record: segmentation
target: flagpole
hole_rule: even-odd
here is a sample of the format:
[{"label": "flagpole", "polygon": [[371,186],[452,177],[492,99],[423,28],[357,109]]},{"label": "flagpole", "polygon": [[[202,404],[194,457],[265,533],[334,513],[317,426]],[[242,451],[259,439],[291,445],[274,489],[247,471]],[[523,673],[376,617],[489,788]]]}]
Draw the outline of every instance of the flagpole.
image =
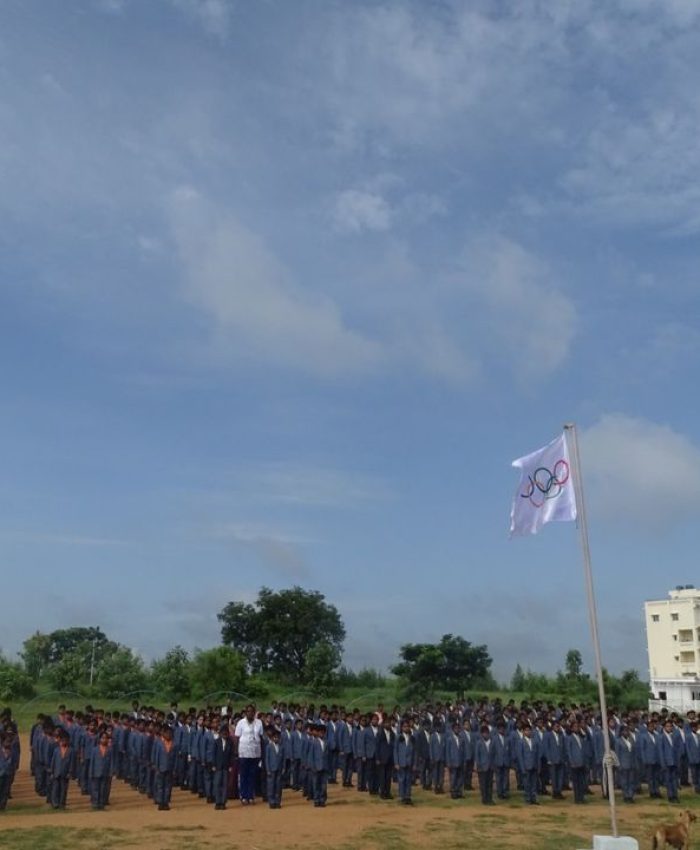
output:
[{"label": "flagpole", "polygon": [[584,572],[588,605],[589,622],[594,651],[603,733],[604,755],[604,768],[606,773],[612,832],[614,837],[618,838],[613,770],[613,759],[610,745],[606,699],[604,685],[602,663],[592,571],[580,460],[577,431],[574,423],[566,423],[563,428],[571,437],[571,454],[574,490],[576,496],[577,518],[583,557]]}]

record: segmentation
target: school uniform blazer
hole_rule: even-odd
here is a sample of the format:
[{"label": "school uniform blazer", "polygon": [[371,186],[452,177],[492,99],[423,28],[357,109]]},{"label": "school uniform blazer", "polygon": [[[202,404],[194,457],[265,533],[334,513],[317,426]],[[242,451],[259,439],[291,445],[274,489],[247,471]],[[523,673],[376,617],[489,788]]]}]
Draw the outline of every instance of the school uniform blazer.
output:
[{"label": "school uniform blazer", "polygon": [[142,736],[141,751],[141,760],[148,764],[154,763],[153,758],[154,743],[156,739],[154,735],[146,733]]},{"label": "school uniform blazer", "polygon": [[638,743],[640,748],[642,763],[647,766],[660,764],[659,748],[657,735],[645,728],[644,730],[640,730]]},{"label": "school uniform blazer", "polygon": [[464,760],[465,763],[473,762],[474,758],[474,747],[475,739],[473,733],[463,728],[460,733],[460,737],[462,741]]},{"label": "school uniform blazer", "polygon": [[382,764],[393,764],[394,760],[394,755],[395,733],[392,729],[381,728],[377,736],[376,743],[377,744],[375,757],[378,762]]},{"label": "school uniform blazer", "polygon": [[566,736],[566,761],[572,769],[586,767],[588,759],[587,754],[588,745],[585,736],[580,733],[578,734],[571,733]]},{"label": "school uniform blazer", "polygon": [[154,769],[160,773],[170,773],[174,770],[176,757],[176,751],[173,744],[168,752],[161,738],[155,740],[152,747],[152,762]]},{"label": "school uniform blazer", "polygon": [[215,742],[214,748],[211,759],[211,765],[216,771],[228,770],[233,758],[233,743],[231,738],[225,739],[220,737]]},{"label": "school uniform blazer", "polygon": [[336,745],[339,752],[347,754],[352,752],[352,727],[348,725],[346,721],[340,721],[336,733]]},{"label": "school uniform blazer", "polygon": [[377,727],[370,726],[365,727],[362,738],[363,742],[362,755],[364,758],[371,759],[375,759],[377,751],[377,740],[381,730]]},{"label": "school uniform blazer", "polygon": [[291,743],[292,759],[301,759],[305,744],[306,734],[302,731],[294,730],[291,734]]},{"label": "school uniform blazer", "polygon": [[533,735],[529,738],[523,735],[523,739],[520,741],[516,756],[521,771],[524,772],[538,769],[540,765],[540,760],[541,756],[539,742]]},{"label": "school uniform blazer", "polygon": [[522,734],[518,729],[513,729],[509,735],[509,750],[511,757],[511,764],[515,767],[517,764],[517,752],[520,742],[524,736]]},{"label": "school uniform blazer", "polygon": [[68,778],[71,774],[73,767],[75,757],[73,748],[69,746],[63,755],[60,747],[56,745],[52,754],[50,765],[50,773],[55,778]]},{"label": "school uniform blazer", "polygon": [[445,750],[446,746],[445,741],[445,733],[433,731],[431,735],[430,744],[430,757],[432,762],[444,762],[445,758]]},{"label": "school uniform blazer", "polygon": [[270,742],[266,748],[264,761],[266,773],[270,774],[278,772],[283,769],[285,757],[284,749],[280,744],[275,746],[274,742]]},{"label": "school uniform blazer", "polygon": [[474,766],[477,772],[484,772],[493,769],[493,744],[491,740],[485,741],[480,734],[475,744],[474,759]]},{"label": "school uniform blazer", "polygon": [[700,739],[697,734],[692,731],[692,729],[688,729],[686,733],[685,742],[685,749],[689,764],[693,765],[700,764]]},{"label": "school uniform blazer", "polygon": [[284,757],[287,761],[292,759],[292,745],[291,732],[286,729],[284,726],[281,730],[280,744],[283,751]]},{"label": "school uniform blazer", "polygon": [[464,763],[464,751],[459,736],[455,735],[453,731],[450,731],[445,734],[445,763],[448,768],[456,768],[461,767]]},{"label": "school uniform blazer", "polygon": [[682,753],[682,742],[680,736],[673,731],[670,736],[663,732],[659,736],[658,741],[658,745],[660,764],[664,767],[679,766]]},{"label": "school uniform blazer", "polygon": [[626,739],[621,736],[615,740],[615,746],[614,751],[618,758],[620,768],[624,770],[631,770],[635,768],[636,760],[635,745],[631,736]]},{"label": "school uniform blazer", "polygon": [[400,768],[413,768],[416,760],[416,750],[414,741],[411,735],[407,735],[408,741],[402,732],[395,738],[394,747],[394,764]]},{"label": "school uniform blazer", "polygon": [[565,763],[566,759],[566,746],[565,742],[566,736],[564,732],[555,733],[553,730],[549,730],[545,733],[544,742],[544,754],[549,764],[554,765],[560,765]]},{"label": "school uniform blazer", "polygon": [[309,766],[312,771],[317,772],[328,771],[329,767],[329,749],[326,740],[322,741],[318,738],[311,739],[311,745],[309,755]]},{"label": "school uniform blazer", "polygon": [[4,748],[0,748],[0,777],[9,776],[12,772],[12,761],[11,754],[8,754]]},{"label": "school uniform blazer", "polygon": [[337,724],[333,721],[329,720],[326,725],[326,741],[330,750],[333,751],[337,750],[337,742],[336,738],[337,732]]},{"label": "school uniform blazer", "polygon": [[420,759],[422,761],[430,761],[430,732],[426,729],[422,727],[413,731],[413,745],[416,752],[416,759]]},{"label": "school uniform blazer", "polygon": [[218,736],[216,739],[210,730],[204,739],[204,763],[208,766],[213,766],[214,755],[218,741]]},{"label": "school uniform blazer", "polygon": [[57,746],[56,741],[52,738],[44,734],[39,746],[40,763],[46,768],[50,770],[54,751]]},{"label": "school uniform blazer", "polygon": [[112,767],[112,760],[113,746],[108,746],[104,755],[102,754],[99,743],[92,751],[89,768],[89,777],[93,779],[105,778],[111,775]]},{"label": "school uniform blazer", "polygon": [[512,761],[509,738],[505,734],[502,736],[498,733],[491,736],[491,745],[493,749],[493,763],[494,767],[507,767],[511,765]]}]

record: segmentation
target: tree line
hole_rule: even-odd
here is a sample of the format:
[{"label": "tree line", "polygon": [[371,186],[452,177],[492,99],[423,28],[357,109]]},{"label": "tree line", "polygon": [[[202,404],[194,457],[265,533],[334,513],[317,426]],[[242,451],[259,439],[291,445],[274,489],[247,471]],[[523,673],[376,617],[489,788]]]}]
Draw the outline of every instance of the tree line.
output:
[{"label": "tree line", "polygon": [[[423,700],[439,693],[461,696],[468,690],[490,691],[503,690],[491,675],[492,660],[485,645],[473,645],[461,636],[446,634],[436,643],[407,643],[398,648],[398,662],[390,668],[393,680],[371,667],[356,672],[340,664],[346,632],[340,613],[320,592],[297,587],[276,591],[262,586],[254,603],[230,601],[217,615],[221,630],[221,646],[189,652],[178,644],[147,666],[131,647],[110,640],[100,627],[73,627],[46,633],[38,631],[24,641],[19,661],[13,662],[0,655],[0,700],[29,699],[39,688],[112,698],[152,691],[166,698],[178,700],[224,693],[239,693],[250,697],[280,694],[280,690],[304,688],[318,695],[335,693],[351,687],[375,691],[389,686],[404,699]],[[532,698],[545,695],[596,702],[595,683],[583,671],[579,650],[568,651],[564,670],[551,677],[517,667],[509,688]],[[619,678],[607,675],[606,688],[614,702],[636,699],[635,705],[645,704],[649,691],[635,671],[627,671]]]}]

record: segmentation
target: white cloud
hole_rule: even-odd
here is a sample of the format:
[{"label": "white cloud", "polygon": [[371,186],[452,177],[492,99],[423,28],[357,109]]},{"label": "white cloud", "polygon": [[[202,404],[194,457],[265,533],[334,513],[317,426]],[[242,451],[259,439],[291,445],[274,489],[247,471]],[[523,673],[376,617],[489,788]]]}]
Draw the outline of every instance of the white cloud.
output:
[{"label": "white cloud", "polygon": [[380,194],[352,189],[341,192],[336,199],[334,214],[334,218],[337,228],[342,231],[357,233],[363,230],[383,231],[391,228],[392,212],[386,200]]},{"label": "white cloud", "polygon": [[170,199],[169,210],[176,245],[183,267],[186,299],[212,321],[224,350],[304,370],[314,374],[327,376],[365,371],[375,368],[381,356],[381,347],[345,325],[337,305],[326,296],[298,286],[288,271],[267,247],[263,239],[245,226],[232,214],[208,204],[195,192],[189,189],[181,189]]},{"label": "white cloud", "polygon": [[612,523],[619,521],[633,524],[640,530],[665,530],[675,524],[696,518],[700,508],[700,449],[689,439],[668,426],[619,414],[607,414],[582,434],[582,462],[587,501],[595,513]]},{"label": "white cloud", "polygon": [[511,240],[498,235],[486,235],[474,239],[468,244],[461,262],[461,271],[455,278],[456,288],[472,295],[474,303],[473,315],[468,316],[493,365],[502,362],[524,386],[551,376],[567,359],[576,328],[576,312],[573,301],[558,288],[552,271],[546,263]]}]

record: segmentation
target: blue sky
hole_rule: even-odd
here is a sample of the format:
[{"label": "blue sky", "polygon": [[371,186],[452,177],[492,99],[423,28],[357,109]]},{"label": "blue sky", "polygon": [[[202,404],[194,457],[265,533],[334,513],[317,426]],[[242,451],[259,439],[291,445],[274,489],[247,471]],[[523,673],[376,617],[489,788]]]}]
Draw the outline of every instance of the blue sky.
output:
[{"label": "blue sky", "polygon": [[218,642],[217,612],[231,599],[253,599],[261,585],[319,588],[340,609],[347,627],[346,662],[354,667],[391,665],[402,641],[433,641],[449,631],[490,647],[497,677],[508,679],[516,663],[553,672],[572,646],[591,658],[577,535],[573,525],[548,526],[537,538],[507,540],[509,502],[518,478],[510,461],[552,440],[567,420],[579,423],[605,664],[647,671],[641,604],[696,578],[700,489],[698,234],[700,230],[700,6],[693,0],[590,2],[228,2],[224,0],[86,0],[58,4],[5,0],[0,11],[0,440],[0,535],[5,591],[0,642],[10,655],[33,630],[94,623],[151,659],[173,645],[208,647]]}]

